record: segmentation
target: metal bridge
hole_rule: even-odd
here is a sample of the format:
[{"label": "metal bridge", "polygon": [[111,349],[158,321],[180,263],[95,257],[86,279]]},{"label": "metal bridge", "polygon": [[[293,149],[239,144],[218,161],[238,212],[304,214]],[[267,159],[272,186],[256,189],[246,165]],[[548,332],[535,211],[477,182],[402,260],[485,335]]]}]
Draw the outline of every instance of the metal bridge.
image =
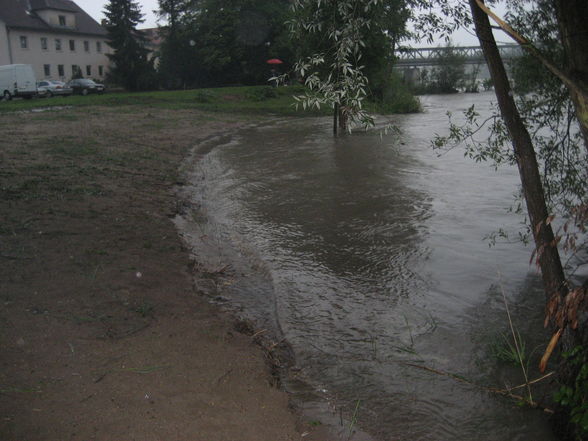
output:
[{"label": "metal bridge", "polygon": [[[483,52],[481,47],[475,46],[457,46],[455,47],[414,48],[409,48],[399,49],[396,54],[398,58],[395,65],[397,68],[406,67],[415,67],[434,66],[442,64],[444,59],[445,61],[449,55],[456,55],[463,60],[465,64],[481,64],[485,63]],[[517,44],[498,45],[499,51],[504,60],[518,57],[522,55],[522,48]]]}]

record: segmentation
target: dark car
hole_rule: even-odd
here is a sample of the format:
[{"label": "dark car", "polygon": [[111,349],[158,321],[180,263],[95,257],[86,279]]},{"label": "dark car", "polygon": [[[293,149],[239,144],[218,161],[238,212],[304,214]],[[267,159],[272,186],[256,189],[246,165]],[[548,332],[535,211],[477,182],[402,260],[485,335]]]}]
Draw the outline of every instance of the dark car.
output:
[{"label": "dark car", "polygon": [[73,79],[68,83],[68,87],[72,89],[74,94],[88,95],[90,93],[104,93],[105,89],[104,85],[97,83],[92,80],[88,79]]}]

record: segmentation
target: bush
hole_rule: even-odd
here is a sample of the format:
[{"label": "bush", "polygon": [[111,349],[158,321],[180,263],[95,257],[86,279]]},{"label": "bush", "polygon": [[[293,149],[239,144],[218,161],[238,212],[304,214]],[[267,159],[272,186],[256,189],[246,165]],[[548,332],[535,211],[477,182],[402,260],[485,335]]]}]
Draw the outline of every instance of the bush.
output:
[{"label": "bush", "polygon": [[199,90],[195,93],[194,98],[194,100],[199,103],[209,103],[215,100],[216,96],[215,93],[209,90]]},{"label": "bush", "polygon": [[260,87],[252,89],[246,93],[246,98],[258,102],[267,100],[273,98],[277,98],[277,93],[274,87],[265,86],[264,87]]},{"label": "bush", "polygon": [[581,346],[577,346],[571,351],[563,355],[568,367],[572,372],[570,384],[562,385],[556,393],[554,397],[556,402],[565,409],[569,416],[569,420],[578,439],[586,439],[588,436],[588,350]]},{"label": "bush", "polygon": [[387,114],[404,113],[416,113],[421,111],[421,105],[419,100],[412,95],[408,88],[403,82],[399,74],[395,72],[392,72],[384,93],[383,99],[375,101],[376,107],[378,112]]}]

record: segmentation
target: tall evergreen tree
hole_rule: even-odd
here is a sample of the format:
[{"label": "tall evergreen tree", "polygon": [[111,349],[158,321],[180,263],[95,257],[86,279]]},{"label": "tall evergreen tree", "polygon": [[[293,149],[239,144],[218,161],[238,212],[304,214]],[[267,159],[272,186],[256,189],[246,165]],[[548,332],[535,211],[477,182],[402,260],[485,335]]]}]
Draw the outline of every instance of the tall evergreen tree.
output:
[{"label": "tall evergreen tree", "polygon": [[183,35],[184,24],[186,13],[190,9],[191,0],[158,0],[159,6],[157,13],[159,17],[167,21],[166,26],[161,26],[159,30],[164,39],[160,50],[159,71],[162,82],[165,87],[173,87],[185,83],[186,59],[186,54],[189,43]]},{"label": "tall evergreen tree", "polygon": [[106,28],[109,36],[108,44],[113,48],[114,54],[108,54],[109,59],[114,63],[110,73],[110,79],[130,90],[137,90],[150,88],[153,84],[154,72],[153,65],[148,59],[149,51],[146,47],[146,39],[142,32],[137,30],[136,26],[144,21],[139,4],[131,0],[110,0],[105,6],[104,14],[107,18]]}]

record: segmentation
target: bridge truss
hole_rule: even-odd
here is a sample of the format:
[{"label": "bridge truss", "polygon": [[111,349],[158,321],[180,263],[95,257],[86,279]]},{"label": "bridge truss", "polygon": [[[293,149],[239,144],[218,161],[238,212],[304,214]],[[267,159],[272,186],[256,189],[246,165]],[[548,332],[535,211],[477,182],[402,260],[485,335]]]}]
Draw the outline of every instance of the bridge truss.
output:
[{"label": "bridge truss", "polygon": [[[396,67],[409,67],[432,66],[444,64],[443,62],[451,53],[463,59],[465,64],[478,64],[485,63],[482,48],[478,46],[458,46],[456,47],[442,47],[420,48],[405,48],[397,51],[397,56]],[[509,59],[518,57],[522,55],[522,48],[517,44],[506,44],[497,46],[503,59]]]}]

